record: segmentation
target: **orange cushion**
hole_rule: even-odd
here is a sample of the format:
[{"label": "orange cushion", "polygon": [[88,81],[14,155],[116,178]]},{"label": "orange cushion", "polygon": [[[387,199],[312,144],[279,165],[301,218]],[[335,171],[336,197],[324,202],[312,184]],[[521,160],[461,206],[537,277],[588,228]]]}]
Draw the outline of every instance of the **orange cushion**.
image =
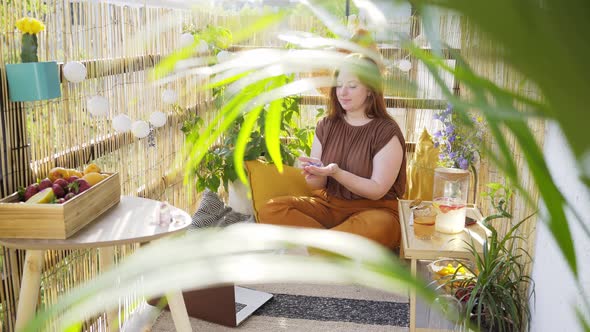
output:
[{"label": "orange cushion", "polygon": [[250,186],[250,190],[253,206],[255,219],[258,221],[258,211],[272,198],[283,196],[311,196],[311,192],[300,169],[295,167],[284,165],[283,174],[279,173],[275,165],[258,160],[245,161],[245,163],[248,174],[248,178]]}]

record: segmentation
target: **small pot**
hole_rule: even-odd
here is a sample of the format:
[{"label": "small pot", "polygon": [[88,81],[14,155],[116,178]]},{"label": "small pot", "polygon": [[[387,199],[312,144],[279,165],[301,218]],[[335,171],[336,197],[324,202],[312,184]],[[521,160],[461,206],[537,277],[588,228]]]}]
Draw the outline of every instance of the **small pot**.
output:
[{"label": "small pot", "polygon": [[61,96],[60,85],[60,80],[57,63],[53,62],[34,62],[15,64],[6,64],[6,73],[9,90],[9,97],[12,102],[17,102],[43,100],[57,98]]}]

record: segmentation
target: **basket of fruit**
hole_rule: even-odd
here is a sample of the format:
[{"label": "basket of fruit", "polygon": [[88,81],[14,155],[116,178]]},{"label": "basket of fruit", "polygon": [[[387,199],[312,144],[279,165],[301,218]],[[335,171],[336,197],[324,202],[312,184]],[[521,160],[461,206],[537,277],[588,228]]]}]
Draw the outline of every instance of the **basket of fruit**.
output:
[{"label": "basket of fruit", "polygon": [[461,259],[442,258],[427,265],[432,278],[438,286],[437,288],[443,288],[448,293],[452,294],[454,289],[462,287],[466,284],[474,281],[477,273],[474,268],[474,264],[470,261]]},{"label": "basket of fruit", "polygon": [[19,191],[5,198],[0,201],[0,237],[9,238],[65,239],[72,235],[120,201],[121,190],[119,173],[103,173],[96,164],[91,164],[81,171],[59,167],[53,168],[45,178],[24,188],[19,188]]}]

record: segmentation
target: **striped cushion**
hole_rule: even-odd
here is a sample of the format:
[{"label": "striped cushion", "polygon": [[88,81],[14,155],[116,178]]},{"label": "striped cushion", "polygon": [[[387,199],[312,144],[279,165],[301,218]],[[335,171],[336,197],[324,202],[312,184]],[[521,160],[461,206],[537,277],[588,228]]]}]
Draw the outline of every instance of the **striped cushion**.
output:
[{"label": "striped cushion", "polygon": [[208,189],[203,192],[199,207],[192,218],[192,228],[217,227],[217,226],[222,227],[239,222],[243,222],[249,220],[251,216],[232,211],[231,207],[226,207],[222,200],[218,196],[218,195]]}]

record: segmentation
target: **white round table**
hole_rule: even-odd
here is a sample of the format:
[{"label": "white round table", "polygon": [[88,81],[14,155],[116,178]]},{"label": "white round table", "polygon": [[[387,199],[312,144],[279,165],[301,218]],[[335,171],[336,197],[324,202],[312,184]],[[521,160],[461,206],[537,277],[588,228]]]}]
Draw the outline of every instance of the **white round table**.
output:
[{"label": "white round table", "polygon": [[[127,196],[122,196],[121,201],[68,239],[0,239],[0,244],[10,248],[26,250],[23,278],[21,284],[15,329],[19,332],[34,317],[39,293],[44,253],[48,250],[59,250],[93,248],[99,248],[100,266],[102,271],[113,264],[114,258],[113,246],[147,242],[185,230],[191,223],[191,217],[183,210],[170,206],[173,221],[167,225],[159,225],[161,202],[149,199]],[[171,311],[177,331],[192,331],[181,291],[177,290],[167,295]],[[113,313],[109,313],[109,329],[113,329],[110,319],[118,317]]]}]

